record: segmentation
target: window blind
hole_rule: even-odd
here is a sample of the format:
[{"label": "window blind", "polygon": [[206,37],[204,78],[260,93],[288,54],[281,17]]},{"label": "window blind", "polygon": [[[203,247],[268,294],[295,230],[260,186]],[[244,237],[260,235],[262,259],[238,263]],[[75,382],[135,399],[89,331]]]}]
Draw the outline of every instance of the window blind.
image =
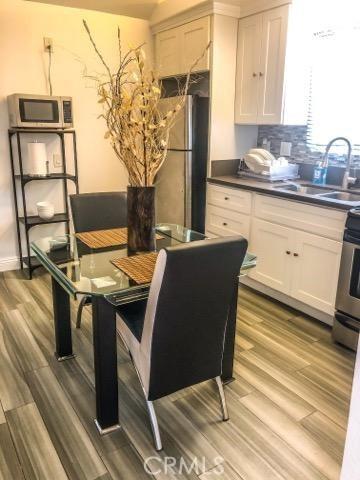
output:
[{"label": "window blind", "polygon": [[[324,152],[326,146],[331,139],[340,136],[347,137],[356,149],[360,149],[360,59],[359,55],[360,45],[360,22],[358,25],[336,26],[316,32],[312,35],[311,50],[311,72],[310,83],[307,139],[308,147],[315,152]],[[344,144],[340,143],[332,151],[339,154],[344,152]]]}]

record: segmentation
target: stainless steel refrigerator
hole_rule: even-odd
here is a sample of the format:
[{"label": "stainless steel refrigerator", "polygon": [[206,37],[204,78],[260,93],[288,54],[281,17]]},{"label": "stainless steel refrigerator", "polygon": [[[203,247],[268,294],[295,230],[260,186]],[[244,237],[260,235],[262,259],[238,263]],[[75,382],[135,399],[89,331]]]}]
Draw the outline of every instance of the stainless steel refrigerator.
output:
[{"label": "stainless steel refrigerator", "polygon": [[[168,155],[156,179],[156,217],[157,223],[173,223],[183,225],[204,233],[205,220],[206,177],[207,169],[208,135],[209,98],[190,95],[185,97],[185,106],[179,114],[170,134]],[[166,112],[174,108],[178,102],[178,97],[169,97],[161,100],[161,111]]]}]

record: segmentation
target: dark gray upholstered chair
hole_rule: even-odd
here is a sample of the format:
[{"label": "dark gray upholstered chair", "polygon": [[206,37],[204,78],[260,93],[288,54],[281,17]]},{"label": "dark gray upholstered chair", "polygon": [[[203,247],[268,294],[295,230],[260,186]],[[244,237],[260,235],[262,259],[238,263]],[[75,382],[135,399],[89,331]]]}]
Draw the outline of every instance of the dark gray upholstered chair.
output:
[{"label": "dark gray upholstered chair", "polygon": [[159,252],[148,300],[127,304],[117,308],[118,324],[118,332],[129,352],[137,373],[145,396],[155,443],[156,450],[163,449],[153,401],[182,389],[210,379],[215,379],[219,390],[223,419],[228,420],[227,408],[221,379],[224,338],[229,308],[238,280],[238,276],[247,248],[247,241],[241,237],[229,237],[192,242],[163,249]]},{"label": "dark gray upholstered chair", "polygon": [[[95,193],[87,193],[70,195],[70,202],[75,233],[115,228],[126,227],[127,223],[127,199],[126,192],[97,192]],[[84,306],[91,301],[91,297],[85,296],[80,301],[77,314],[76,327],[80,329],[82,311]]]}]

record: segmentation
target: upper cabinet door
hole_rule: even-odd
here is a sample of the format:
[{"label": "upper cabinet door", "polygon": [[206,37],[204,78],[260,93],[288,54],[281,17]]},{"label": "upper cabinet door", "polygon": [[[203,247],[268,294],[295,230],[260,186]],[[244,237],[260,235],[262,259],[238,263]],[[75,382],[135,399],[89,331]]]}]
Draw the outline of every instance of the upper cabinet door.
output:
[{"label": "upper cabinet door", "polygon": [[260,64],[261,31],[262,27],[262,14],[245,18],[239,21],[238,43],[237,62],[236,89],[235,112],[235,122],[248,124],[251,123],[257,123],[258,109],[258,92]]},{"label": "upper cabinet door", "polygon": [[283,6],[268,11],[262,14],[262,24],[261,47],[259,77],[258,115],[257,120],[257,124],[278,124],[282,122],[284,90],[285,59],[289,10],[289,6]]},{"label": "upper cabinet door", "polygon": [[[182,57],[181,71],[177,73],[187,73],[196,60],[202,55],[209,42],[211,37],[210,32],[210,17],[207,16],[188,23],[180,27],[181,31],[180,36],[180,46],[181,50],[176,53]],[[202,58],[193,70],[194,72],[208,70],[210,67],[210,53],[208,49]]]},{"label": "upper cabinet door", "polygon": [[177,27],[160,33],[156,35],[156,61],[159,77],[165,77],[179,74],[181,67],[181,61],[179,53],[180,49],[180,33],[181,27]]}]

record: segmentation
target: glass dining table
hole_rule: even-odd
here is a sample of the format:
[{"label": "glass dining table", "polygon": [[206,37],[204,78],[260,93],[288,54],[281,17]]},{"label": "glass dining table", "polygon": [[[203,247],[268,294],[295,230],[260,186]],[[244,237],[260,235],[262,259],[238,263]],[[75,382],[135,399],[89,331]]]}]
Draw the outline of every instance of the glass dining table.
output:
[{"label": "glass dining table", "polygon": [[[42,238],[31,243],[31,247],[40,264],[50,273],[52,285],[55,343],[55,355],[60,362],[74,357],[72,343],[70,309],[70,297],[77,298],[87,295],[92,304],[94,364],[96,400],[96,415],[95,422],[100,433],[105,434],[119,427],[117,369],[116,330],[116,306],[148,298],[150,284],[138,284],[112,263],[113,260],[128,257],[135,254],[128,251],[127,246],[114,246],[103,248],[91,248],[74,235],[69,235]],[[233,365],[235,341],[236,319],[238,289],[236,285],[229,311],[225,339],[222,372],[223,383],[227,383],[233,380]],[[179,225],[169,224],[159,224],[156,228],[157,235],[156,250],[178,244],[207,239],[205,235]],[[249,269],[256,265],[256,256],[247,253],[239,275],[245,275]]]}]

